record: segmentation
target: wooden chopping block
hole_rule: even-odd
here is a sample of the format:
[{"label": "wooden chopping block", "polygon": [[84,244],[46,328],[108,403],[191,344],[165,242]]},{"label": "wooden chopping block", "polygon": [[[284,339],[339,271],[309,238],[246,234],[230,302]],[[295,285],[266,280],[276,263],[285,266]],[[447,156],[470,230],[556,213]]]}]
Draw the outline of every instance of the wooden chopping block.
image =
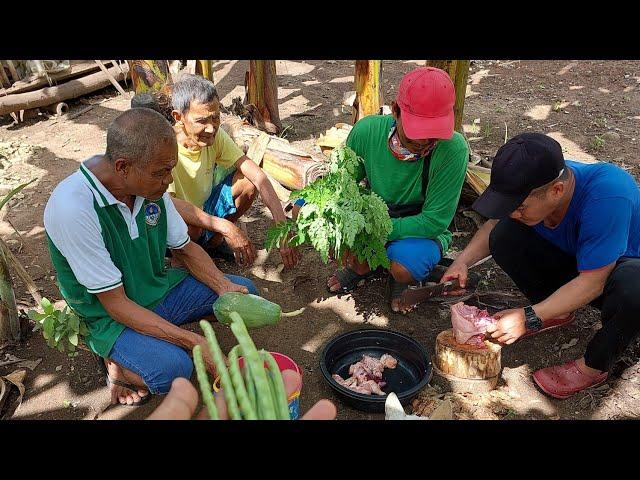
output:
[{"label": "wooden chopping block", "polygon": [[492,390],[496,386],[501,369],[501,346],[488,341],[484,342],[484,348],[472,345],[456,343],[452,328],[442,332],[437,336],[435,353],[434,370],[439,378],[433,377],[440,385],[457,393],[467,392],[472,393],[485,393]]}]

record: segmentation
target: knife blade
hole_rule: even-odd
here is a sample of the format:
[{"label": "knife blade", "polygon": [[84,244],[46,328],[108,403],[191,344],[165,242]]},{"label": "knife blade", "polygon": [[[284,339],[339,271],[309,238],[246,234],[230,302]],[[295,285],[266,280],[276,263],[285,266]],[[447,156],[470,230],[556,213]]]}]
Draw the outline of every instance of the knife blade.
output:
[{"label": "knife blade", "polygon": [[430,298],[441,295],[446,292],[460,289],[459,279],[455,279],[455,280],[442,283],[438,283],[430,282],[425,285],[409,286],[402,295],[401,298],[402,303],[406,305],[416,305]]}]

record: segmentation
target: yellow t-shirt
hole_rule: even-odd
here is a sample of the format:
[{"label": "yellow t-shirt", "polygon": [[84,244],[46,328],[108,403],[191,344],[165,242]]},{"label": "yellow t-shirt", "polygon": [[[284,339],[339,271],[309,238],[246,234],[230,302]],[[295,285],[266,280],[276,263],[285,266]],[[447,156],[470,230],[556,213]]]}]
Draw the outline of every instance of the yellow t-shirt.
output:
[{"label": "yellow t-shirt", "polygon": [[[214,139],[213,145],[200,150],[190,150],[178,144],[178,162],[171,173],[174,180],[167,191],[174,193],[176,197],[189,202],[201,209],[209,197],[214,186],[214,177],[218,182],[225,178],[217,174],[232,170],[236,161],[245,154],[223,129],[219,128]],[[218,172],[218,168],[224,170],[224,172]]]}]

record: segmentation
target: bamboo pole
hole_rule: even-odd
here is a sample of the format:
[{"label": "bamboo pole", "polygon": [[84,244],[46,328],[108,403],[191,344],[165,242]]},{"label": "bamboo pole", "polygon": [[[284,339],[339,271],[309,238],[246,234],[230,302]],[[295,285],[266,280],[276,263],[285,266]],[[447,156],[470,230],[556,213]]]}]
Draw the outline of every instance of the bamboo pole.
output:
[{"label": "bamboo pole", "polygon": [[355,82],[356,98],[353,106],[355,115],[354,122],[366,116],[378,114],[384,102],[382,92],[382,62],[379,60],[358,60],[355,64]]},{"label": "bamboo pole", "polygon": [[[86,94],[110,85],[110,81],[101,70],[97,72],[80,78],[74,79],[52,87],[48,87],[38,90],[4,96],[0,96],[0,115],[23,110],[27,110],[45,106],[60,102]],[[115,66],[108,69],[114,74],[117,80],[122,80],[122,75]]]},{"label": "bamboo pole", "polygon": [[109,79],[111,83],[116,89],[119,93],[126,97],[127,97],[126,91],[125,91],[115,78],[109,71],[105,66],[101,60],[94,60],[99,67],[105,74]]},{"label": "bamboo pole", "polygon": [[167,60],[127,60],[134,88],[136,94],[151,91],[160,91],[173,83],[172,80]]},{"label": "bamboo pole", "polygon": [[248,103],[256,106],[261,114],[265,122],[270,122],[276,127],[278,133],[282,131],[282,126],[279,115],[277,91],[278,87],[276,72],[276,65],[274,60],[250,60],[249,70],[247,84]]}]

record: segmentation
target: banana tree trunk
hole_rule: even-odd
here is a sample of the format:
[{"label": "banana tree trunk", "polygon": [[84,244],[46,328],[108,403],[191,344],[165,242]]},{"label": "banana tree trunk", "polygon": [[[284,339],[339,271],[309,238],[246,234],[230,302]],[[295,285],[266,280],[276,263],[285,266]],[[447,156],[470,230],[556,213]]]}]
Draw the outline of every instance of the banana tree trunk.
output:
[{"label": "banana tree trunk", "polygon": [[197,60],[196,73],[213,82],[214,81],[213,74],[213,70],[212,66],[213,62],[212,60]]},{"label": "banana tree trunk", "polygon": [[354,123],[365,116],[378,114],[384,102],[382,91],[382,61],[378,60],[358,60],[355,64],[355,80],[356,98],[353,106],[355,118]]},{"label": "banana tree trunk", "polygon": [[132,80],[136,94],[152,91],[167,91],[173,83],[169,69],[169,65],[167,60],[128,60]]},{"label": "banana tree trunk", "polygon": [[456,95],[456,99],[454,108],[455,122],[455,130],[462,133],[462,126],[466,89],[468,77],[470,60],[428,60],[426,65],[442,69],[448,73],[454,84]]},{"label": "banana tree trunk", "polygon": [[277,91],[278,87],[276,72],[276,64],[274,60],[250,60],[247,84],[247,89],[248,103],[256,106],[263,117],[264,121],[272,123],[277,129],[278,133],[282,131],[282,126],[279,115]]},{"label": "banana tree trunk", "polygon": [[18,342],[20,339],[20,327],[12,280],[3,244],[0,244],[0,344],[7,342]]}]

